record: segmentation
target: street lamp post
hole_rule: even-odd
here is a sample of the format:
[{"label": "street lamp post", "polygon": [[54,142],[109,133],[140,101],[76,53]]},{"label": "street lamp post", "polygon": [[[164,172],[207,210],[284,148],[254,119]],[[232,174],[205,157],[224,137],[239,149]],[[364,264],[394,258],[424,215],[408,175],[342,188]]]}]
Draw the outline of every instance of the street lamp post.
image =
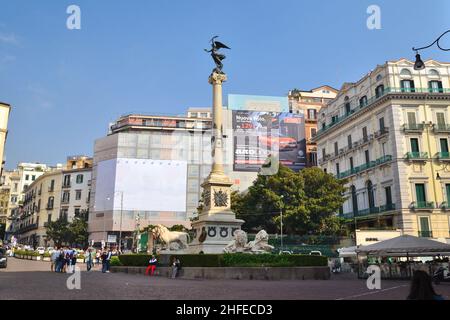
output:
[{"label": "street lamp post", "polygon": [[425,69],[425,65],[420,56],[419,51],[420,50],[426,49],[436,44],[439,49],[443,51],[450,51],[450,48],[442,48],[439,42],[444,35],[448,33],[450,33],[450,30],[447,30],[442,34],[433,42],[430,45],[419,48],[417,48],[413,47],[412,50],[416,52],[416,60],[414,65],[414,69],[417,70],[421,70]]},{"label": "street lamp post", "polygon": [[[280,209],[280,226],[281,242],[281,251],[283,251],[283,202],[281,202]],[[285,197],[282,195],[279,197],[282,199]]]}]

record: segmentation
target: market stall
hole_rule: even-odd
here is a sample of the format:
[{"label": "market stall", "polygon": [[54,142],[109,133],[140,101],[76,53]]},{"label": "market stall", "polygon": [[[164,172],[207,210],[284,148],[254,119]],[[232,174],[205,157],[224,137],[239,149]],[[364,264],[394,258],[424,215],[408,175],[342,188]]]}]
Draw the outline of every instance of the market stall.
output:
[{"label": "market stall", "polygon": [[423,270],[431,274],[439,267],[449,268],[450,244],[440,242],[424,238],[421,238],[408,235],[403,235],[398,237],[383,241],[370,245],[358,247],[356,250],[358,262],[358,277],[363,278],[368,276],[366,271],[369,265],[376,265],[380,267],[381,275],[382,279],[410,279],[415,270]]}]

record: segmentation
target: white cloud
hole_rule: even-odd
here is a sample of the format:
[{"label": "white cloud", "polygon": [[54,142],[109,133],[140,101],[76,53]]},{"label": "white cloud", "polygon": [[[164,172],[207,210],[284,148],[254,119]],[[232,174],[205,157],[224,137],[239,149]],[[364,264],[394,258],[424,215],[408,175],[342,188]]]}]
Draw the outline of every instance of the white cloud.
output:
[{"label": "white cloud", "polygon": [[11,34],[0,33],[0,43],[15,45],[18,45],[19,43],[19,41],[15,34],[9,33]]}]

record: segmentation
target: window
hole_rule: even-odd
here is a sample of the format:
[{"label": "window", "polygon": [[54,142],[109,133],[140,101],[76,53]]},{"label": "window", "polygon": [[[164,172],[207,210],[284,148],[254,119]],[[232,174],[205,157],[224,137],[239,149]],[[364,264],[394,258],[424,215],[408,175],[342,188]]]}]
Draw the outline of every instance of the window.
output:
[{"label": "window", "polygon": [[339,163],[336,163],[336,175],[339,176],[340,172],[340,170]]},{"label": "window", "polygon": [[367,142],[368,140],[367,127],[363,127],[362,129],[363,137],[364,142]]},{"label": "window", "polygon": [[423,184],[417,184],[415,185],[416,193],[416,197],[417,203],[419,207],[424,207],[426,203],[427,199],[426,200],[425,185]]},{"label": "window", "polygon": [[358,212],[358,201],[356,192],[356,188],[353,184],[351,188],[352,201],[353,213],[356,215]]},{"label": "window", "polygon": [[36,177],[35,175],[32,175],[32,181],[35,181]]},{"label": "window", "polygon": [[407,69],[402,69],[400,73],[400,75],[404,78],[410,78],[412,76],[411,72]]},{"label": "window", "polygon": [[70,175],[65,175],[64,178],[63,186],[66,187],[70,187]]},{"label": "window", "polygon": [[447,202],[447,206],[450,205],[450,184],[446,184],[446,192]]},{"label": "window", "polygon": [[345,104],[345,114],[348,115],[351,113],[351,106],[349,102],[348,102],[346,103]]},{"label": "window", "polygon": [[326,155],[326,149],[322,149],[322,159],[325,159]]},{"label": "window", "polygon": [[392,199],[391,186],[386,186],[388,187],[385,187],[386,205],[391,205],[392,203]]},{"label": "window", "polygon": [[432,80],[434,81],[429,81],[429,92],[443,92],[443,88],[442,81],[438,81]]},{"label": "window", "polygon": [[385,128],[384,117],[380,117],[382,118],[379,118],[379,127],[381,132],[384,132],[385,130]]},{"label": "window", "polygon": [[381,97],[384,93],[384,85],[380,85],[376,87],[375,94],[376,98],[377,98]]},{"label": "window", "polygon": [[81,199],[82,191],[83,190],[76,190],[75,199],[75,200],[79,200]]},{"label": "window", "polygon": [[365,150],[365,158],[366,164],[369,164],[370,161],[369,150]]},{"label": "window", "polygon": [[66,209],[61,209],[60,214],[60,218],[65,221],[69,220],[68,219],[68,209],[64,208]]},{"label": "window", "polygon": [[83,176],[84,175],[80,174],[76,176],[76,183],[79,184],[83,183]]},{"label": "window", "polygon": [[367,183],[368,198],[369,208],[371,209],[375,207],[375,203],[374,194],[373,185],[371,181],[369,180]]},{"label": "window", "polygon": [[353,157],[351,157],[349,158],[350,166],[351,171],[353,171],[354,168]]},{"label": "window", "polygon": [[403,80],[399,83],[401,83],[401,91],[404,92],[415,92],[414,80]]},{"label": "window", "polygon": [[359,99],[359,103],[360,107],[363,107],[367,105],[367,96],[364,96]]},{"label": "window", "polygon": [[49,191],[53,191],[54,190],[55,180],[51,180],[50,187],[49,186]]},{"label": "window", "polygon": [[52,215],[50,214],[48,214],[47,221],[47,223],[51,223],[52,219]]},{"label": "window", "polygon": [[445,114],[442,112],[438,112],[437,114],[436,112],[437,125],[439,129],[445,129],[446,127]]},{"label": "window", "polygon": [[338,156],[339,152],[338,146],[338,142],[335,142],[334,145],[335,156]]},{"label": "window", "polygon": [[29,179],[29,175],[27,175],[29,174],[25,175],[25,180],[28,181]]},{"label": "window", "polygon": [[317,119],[317,111],[314,109],[308,109],[308,119],[313,120]]},{"label": "window", "polygon": [[74,212],[75,217],[81,216],[80,215],[81,211],[80,208],[76,208],[75,207]]},{"label": "window", "polygon": [[411,138],[410,140],[411,148],[411,152],[416,153],[420,152],[419,146],[419,142],[418,138]]},{"label": "window", "polygon": [[441,138],[440,141],[440,146],[441,152],[446,153],[450,152],[449,151],[448,142],[447,138]]},{"label": "window", "polygon": [[414,126],[416,125],[416,113],[414,112],[407,112],[408,124],[411,126],[409,127]]},{"label": "window", "polygon": [[428,75],[428,76],[433,78],[438,77],[439,77],[439,72],[435,69],[430,69]]},{"label": "window", "polygon": [[315,128],[311,128],[311,137],[312,137],[316,136],[317,132],[317,129]]},{"label": "window", "polygon": [[53,210],[54,204],[54,197],[52,196],[48,198],[47,207],[47,209],[51,210],[52,208]]},{"label": "window", "polygon": [[431,232],[430,228],[429,219],[428,217],[419,217],[419,221],[420,229],[419,235],[422,237],[431,237]]},{"label": "window", "polygon": [[348,140],[348,148],[351,149],[352,147],[352,136],[350,135],[349,134],[347,138]]},{"label": "window", "polygon": [[377,75],[376,80],[377,82],[381,80],[382,79],[382,75],[380,74],[381,75]]},{"label": "window", "polygon": [[63,194],[62,198],[62,202],[64,203],[68,203],[70,200],[70,193],[69,191],[65,191]]}]

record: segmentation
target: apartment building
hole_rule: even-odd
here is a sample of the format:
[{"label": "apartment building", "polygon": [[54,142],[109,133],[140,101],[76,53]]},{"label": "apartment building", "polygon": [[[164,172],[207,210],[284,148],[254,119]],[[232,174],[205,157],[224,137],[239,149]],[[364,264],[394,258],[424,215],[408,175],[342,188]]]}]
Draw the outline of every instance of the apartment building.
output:
[{"label": "apartment building", "polygon": [[339,213],[343,216],[352,219],[358,229],[400,229],[406,234],[448,241],[449,237],[450,212],[449,208],[450,198],[450,158],[448,149],[450,130],[450,63],[429,60],[425,62],[426,69],[418,71],[414,70],[412,61],[401,59],[380,65],[357,82],[344,84],[334,100],[321,109],[318,120],[320,129],[314,139],[319,150],[318,161],[320,167],[338,177],[347,179],[348,199]]},{"label": "apartment building", "polygon": [[84,156],[69,156],[65,166],[60,165],[48,169],[27,187],[23,204],[13,222],[11,232],[15,237],[19,243],[32,245],[33,247],[53,245],[52,241],[46,238],[46,234],[47,226],[49,222],[57,220],[61,218],[71,222],[75,216],[88,213],[89,204],[90,184],[92,165],[92,158]]},{"label": "apartment building", "polygon": [[294,89],[288,92],[289,108],[291,113],[300,114],[304,114],[305,124],[306,152],[306,167],[317,166],[317,145],[312,139],[316,134],[318,129],[317,126],[318,120],[317,115],[320,109],[324,107],[337,96],[338,90],[330,86],[325,85],[308,91],[304,90]]}]

